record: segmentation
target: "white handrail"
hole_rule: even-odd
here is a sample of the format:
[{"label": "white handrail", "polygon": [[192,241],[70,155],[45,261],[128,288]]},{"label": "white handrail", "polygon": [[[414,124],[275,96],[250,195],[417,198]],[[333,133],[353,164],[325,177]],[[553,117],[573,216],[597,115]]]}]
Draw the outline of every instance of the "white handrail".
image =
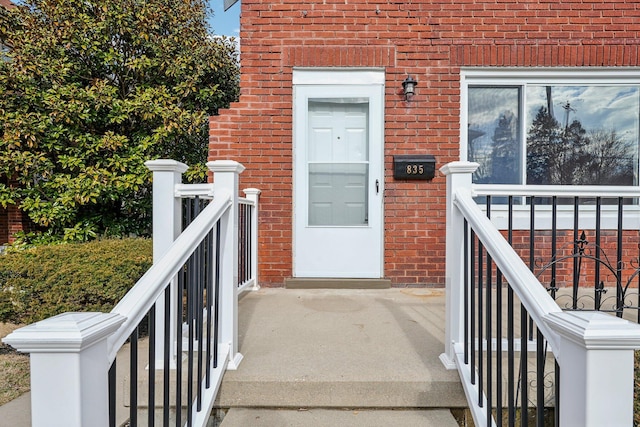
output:
[{"label": "white handrail", "polygon": [[607,198],[616,197],[640,197],[640,189],[636,186],[583,186],[575,185],[571,186],[559,185],[536,185],[482,184],[472,184],[474,196],[516,196],[527,197],[531,196],[540,197],[586,197],[590,198],[599,197]]},{"label": "white handrail", "polygon": [[216,197],[193,221],[180,235],[171,246],[159,262],[155,263],[138,281],[135,285],[114,308],[112,312],[126,317],[126,321],[119,328],[108,340],[108,355],[110,363],[115,359],[118,351],[150,309],[199,244],[216,223],[227,211],[232,203],[231,193],[220,191],[216,193]]},{"label": "white handrail", "polygon": [[545,337],[550,343],[556,355],[559,348],[559,337],[557,333],[549,328],[543,319],[546,315],[562,311],[522,260],[509,244],[504,237],[491,222],[473,199],[471,191],[465,188],[458,188],[454,194],[455,198],[453,202],[462,213],[485,248],[491,256],[493,261],[499,268],[513,290],[527,310],[529,314]]}]

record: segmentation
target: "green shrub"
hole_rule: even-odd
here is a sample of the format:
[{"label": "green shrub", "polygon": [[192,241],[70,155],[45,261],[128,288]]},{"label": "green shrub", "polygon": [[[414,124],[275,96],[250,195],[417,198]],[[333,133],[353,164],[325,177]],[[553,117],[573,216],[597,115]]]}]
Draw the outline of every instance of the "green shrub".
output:
[{"label": "green shrub", "polygon": [[0,256],[0,321],[16,323],[31,323],[66,311],[94,311],[109,312],[124,295],[149,268],[152,263],[152,242],[148,239],[110,239],[81,243],[40,246],[20,251],[11,252]]}]

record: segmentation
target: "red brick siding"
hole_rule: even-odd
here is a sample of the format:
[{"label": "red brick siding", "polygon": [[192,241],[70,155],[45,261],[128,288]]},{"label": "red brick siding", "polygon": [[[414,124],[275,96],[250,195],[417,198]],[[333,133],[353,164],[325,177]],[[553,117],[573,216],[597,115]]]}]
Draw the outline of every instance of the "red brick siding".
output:
[{"label": "red brick siding", "polygon": [[14,234],[20,231],[28,232],[32,230],[32,226],[30,221],[27,215],[20,210],[16,205],[7,206],[6,213],[8,229],[7,228],[6,240],[2,240],[0,243],[10,243],[14,241]]},{"label": "red brick siding", "polygon": [[[410,182],[393,180],[391,172],[392,155],[426,153],[436,155],[438,167],[459,157],[460,110],[459,69],[464,66],[523,67],[637,66],[640,35],[640,3],[633,1],[510,1],[488,0],[390,2],[379,0],[286,0],[277,4],[255,0],[242,0],[241,5],[241,100],[210,120],[210,159],[231,158],[248,166],[241,179],[242,186],[261,188],[260,276],[263,285],[282,285],[285,278],[292,276],[292,67],[384,67],[386,72],[385,131],[385,275],[396,285],[444,285],[444,179],[438,172],[433,182]],[[404,102],[400,84],[408,74],[416,76],[418,83],[416,95],[411,103]]]},{"label": "red brick siding", "polygon": [[8,210],[4,208],[0,208],[0,244],[8,243],[9,239],[8,232],[9,227],[8,218]]}]

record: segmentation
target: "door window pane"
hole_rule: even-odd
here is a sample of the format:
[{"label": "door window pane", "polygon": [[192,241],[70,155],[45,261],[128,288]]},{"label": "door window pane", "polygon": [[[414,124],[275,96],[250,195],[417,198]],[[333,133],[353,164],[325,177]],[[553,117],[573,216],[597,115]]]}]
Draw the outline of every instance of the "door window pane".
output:
[{"label": "door window pane", "polygon": [[308,224],[314,226],[362,226],[368,224],[368,176],[369,172],[368,153],[369,149],[368,138],[368,125],[369,107],[368,100],[356,99],[313,99],[309,101],[309,118],[307,147],[308,157],[307,166],[309,189]]},{"label": "door window pane", "polygon": [[358,226],[366,225],[368,221],[367,214],[367,194],[368,164],[330,163],[309,164],[309,225]]}]

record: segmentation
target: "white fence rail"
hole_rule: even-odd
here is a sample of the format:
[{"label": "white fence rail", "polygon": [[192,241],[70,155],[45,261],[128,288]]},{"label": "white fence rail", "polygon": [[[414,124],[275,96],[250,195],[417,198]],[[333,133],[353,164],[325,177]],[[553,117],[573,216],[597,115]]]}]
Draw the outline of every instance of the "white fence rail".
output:
[{"label": "white fence rail", "polygon": [[[202,388],[198,388],[197,401],[181,402],[188,407],[185,425],[200,426],[206,425],[224,370],[237,368],[243,356],[238,352],[237,309],[239,291],[257,288],[257,237],[258,189],[245,190],[247,199],[238,198],[238,180],[245,167],[234,161],[215,161],[207,164],[214,175],[214,184],[181,185],[181,176],[187,166],[171,160],[157,160],[146,163],[153,172],[153,237],[154,264],[110,313],[65,313],[14,331],[3,340],[20,351],[31,353],[32,426],[107,426],[116,424],[114,383],[109,384],[109,376],[115,377],[115,360],[128,339],[132,350],[139,325],[151,312],[156,321],[149,321],[149,370],[163,370],[165,394],[171,389],[181,396],[180,385],[168,385],[170,369],[181,372],[183,363],[183,331],[187,329],[189,357],[196,358],[207,372],[195,378]],[[177,278],[194,253],[199,251],[202,261],[195,267],[212,269],[208,284],[196,284],[200,297],[200,305],[194,305],[189,318],[183,312],[182,284]],[[181,228],[182,221],[181,198],[197,196],[213,199],[182,233]],[[155,408],[155,385],[156,371],[149,373],[149,407]],[[238,247],[244,245],[245,249],[242,256],[251,258],[244,261],[243,284],[238,281],[239,255]],[[239,207],[248,205],[246,230],[239,233]],[[131,395],[137,394],[138,383],[131,379]],[[214,337],[215,342],[205,341],[203,330]],[[166,395],[158,406],[162,409],[169,402]],[[155,410],[147,410],[152,425]],[[204,241],[210,245],[206,248],[198,249]],[[238,243],[240,233],[247,241]],[[132,368],[131,378],[138,378]],[[191,361],[189,375],[195,362]],[[166,408],[164,418],[170,417]],[[178,374],[175,382],[182,382]],[[130,412],[135,417],[136,407]],[[189,388],[189,397],[195,394]],[[207,359],[201,362],[206,351]]]},{"label": "white fence rail", "polygon": [[[468,333],[470,328],[476,328],[481,340],[483,331],[488,340],[496,326],[490,324],[491,313],[481,320],[479,327],[471,324],[473,316],[466,312],[473,286],[469,287],[470,277],[469,266],[460,261],[469,259],[468,232],[472,233],[504,278],[539,332],[538,342],[546,341],[559,367],[560,392],[557,423],[562,426],[632,426],[633,412],[633,350],[640,347],[640,326],[601,312],[563,312],[514,250],[475,202],[471,178],[478,164],[466,162],[453,162],[440,169],[447,176],[446,309],[447,314],[445,351],[440,358],[447,368],[459,371],[476,425],[503,425],[503,420],[492,415],[491,394],[483,391],[483,375],[488,389],[503,378],[492,378],[491,370],[497,356],[488,349],[486,360],[470,361],[468,352],[484,355],[481,349],[489,346],[478,345],[478,339]],[[492,305],[491,293],[501,293],[489,281],[484,290],[488,308]],[[526,401],[520,408],[522,416],[526,416],[528,405]],[[505,399],[500,395],[492,401]],[[490,373],[482,374],[482,368]],[[481,323],[485,319],[488,326]]]}]

